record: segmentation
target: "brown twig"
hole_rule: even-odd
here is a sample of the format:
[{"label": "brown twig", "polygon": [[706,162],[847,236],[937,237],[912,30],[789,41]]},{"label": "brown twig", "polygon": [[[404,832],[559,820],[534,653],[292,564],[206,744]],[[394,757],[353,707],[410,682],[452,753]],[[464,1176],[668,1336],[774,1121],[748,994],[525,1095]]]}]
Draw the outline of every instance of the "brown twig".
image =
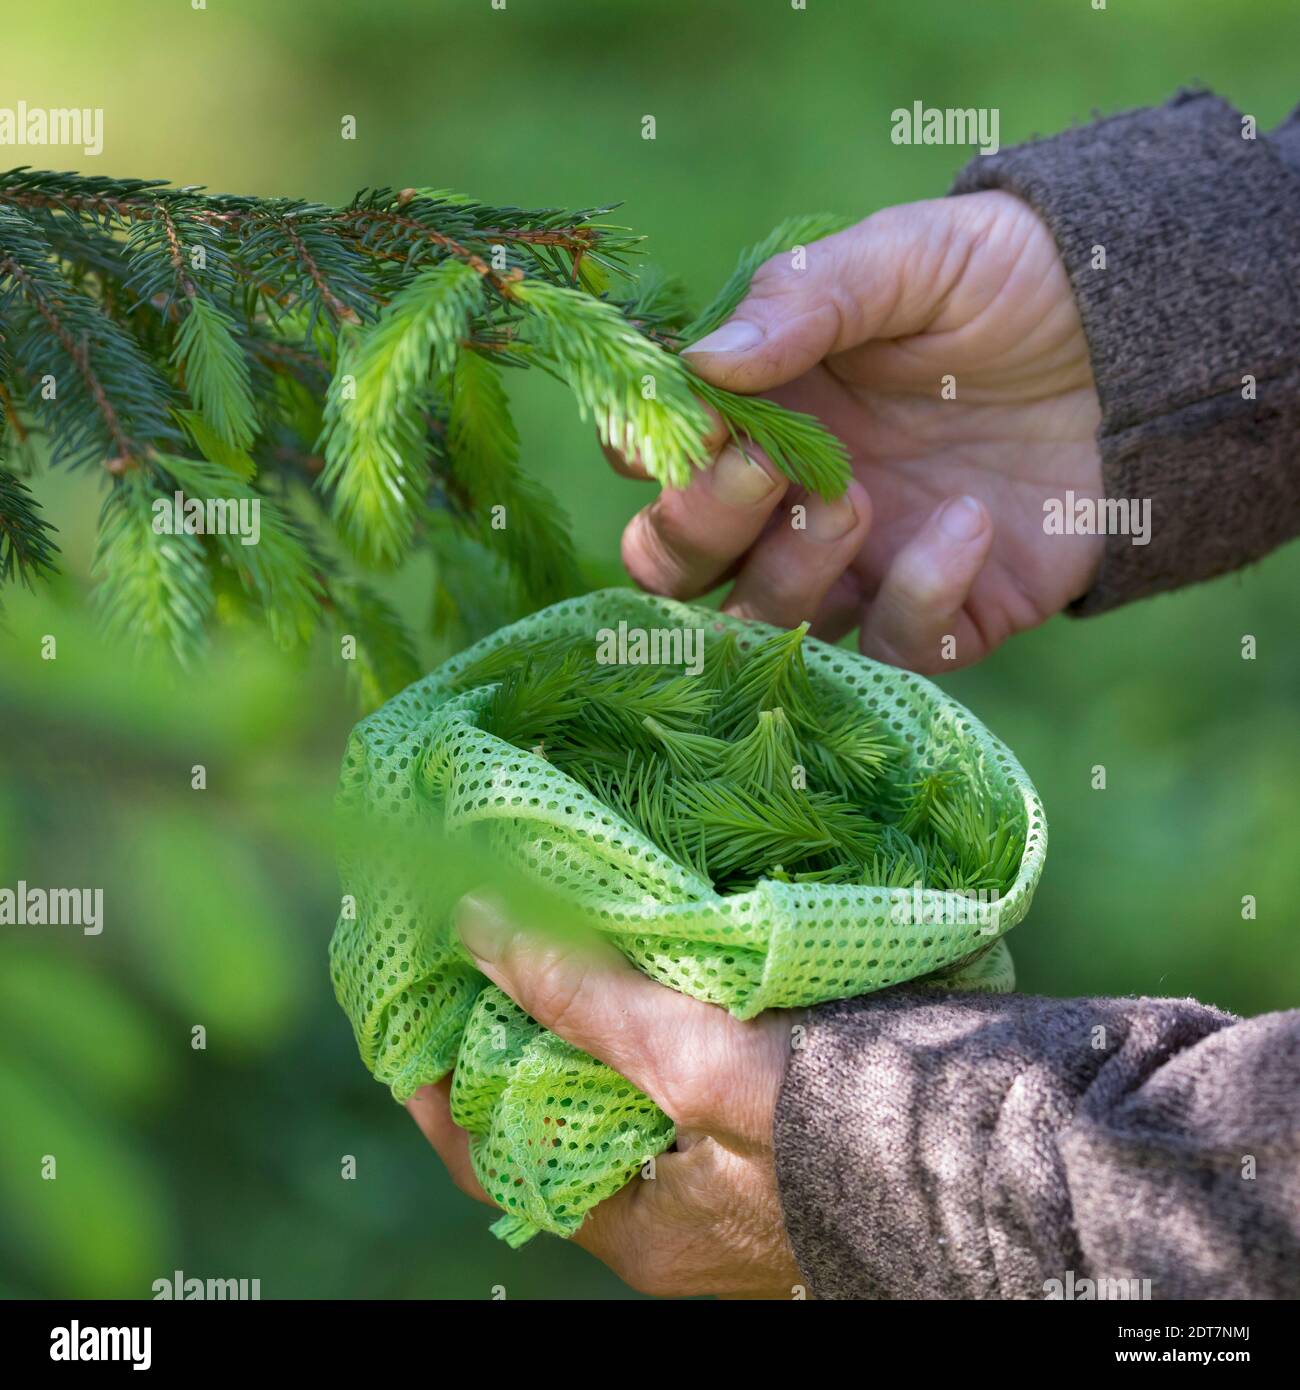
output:
[{"label": "brown twig", "polygon": [[[447,249],[489,281],[504,298],[513,298],[510,285],[523,277],[521,273],[510,273],[504,276],[498,274],[477,254],[450,236],[435,231],[416,219],[384,209],[352,208],[340,214],[340,219],[347,222],[370,220],[408,231],[422,239]],[[354,234],[362,249],[385,258],[391,258],[388,253],[377,252],[367,246],[361,234]]]},{"label": "brown twig", "polygon": [[[111,215],[125,221],[151,220],[160,201],[156,193],[122,196],[57,192],[42,192],[31,189],[16,189],[0,186],[0,201],[28,208],[74,213],[90,211],[102,215]],[[253,214],[257,209],[221,209],[213,207],[198,207],[193,215],[206,221],[233,224]]]},{"label": "brown twig", "polygon": [[[0,200],[27,207],[72,212],[92,211],[132,220],[144,220],[152,217],[160,199],[143,195],[137,197],[39,192],[35,190],[0,187]],[[488,228],[475,234],[482,240],[558,246],[581,255],[597,244],[600,235],[594,227],[577,226],[551,229],[518,229]],[[323,220],[328,222],[353,220],[357,216],[388,217],[415,228],[459,254],[473,254],[453,239],[435,231],[414,219],[404,218],[388,209],[350,208],[328,214]],[[257,209],[225,209],[197,207],[193,215],[206,220],[235,223],[256,215]]]},{"label": "brown twig", "polygon": [[20,444],[25,444],[28,439],[28,435],[17,413],[11,396],[4,382],[0,382],[0,405],[9,424]]},{"label": "brown twig", "polygon": [[[503,297],[511,298],[510,284],[519,278],[518,274],[497,275],[478,254],[454,238],[391,209],[351,208],[325,215],[322,222],[359,243],[362,250],[378,259],[405,260],[401,255],[368,246],[361,235],[352,230],[352,224],[365,221],[386,223],[448,250],[487,278]],[[76,213],[90,211],[124,220],[148,220],[164,204],[158,198],[41,192],[0,188],[0,199],[21,206]],[[555,246],[568,250],[573,257],[572,276],[576,282],[583,256],[598,242],[598,233],[592,228],[579,226],[559,229],[485,229],[475,235],[485,241]],[[332,293],[302,241],[287,223],[282,224],[330,312],[341,321],[357,322],[357,314]],[[257,209],[219,209],[198,207],[193,214],[202,220],[233,225],[256,215]],[[176,265],[175,227],[168,221],[168,235]],[[413,190],[405,190],[400,198],[413,196]]]},{"label": "brown twig", "polygon": [[0,189],[0,199],[20,206],[58,211],[80,212],[89,211],[104,215],[112,215],[124,219],[144,220],[151,216],[151,211],[146,203],[102,195],[49,194],[28,190]]},{"label": "brown twig", "polygon": [[157,214],[162,220],[169,250],[170,257],[178,283],[186,297],[192,300],[196,297],[197,289],[185,270],[183,256],[183,248],[175,222],[165,204],[159,200],[155,205]]},{"label": "brown twig", "polygon": [[292,245],[316,288],[335,319],[341,322],[358,323],[360,319],[356,311],[339,299],[329,287],[315,260],[311,255],[302,239],[292,225],[291,219],[280,219],[279,224]]},{"label": "brown twig", "polygon": [[133,443],[123,428],[102,384],[92,369],[86,344],[75,340],[53,309],[39,293],[32,278],[14,259],[10,258],[0,262],[0,270],[9,275],[23,286],[28,300],[46,323],[76,367],[102,418],[109,435],[120,455],[104,465],[111,472],[122,473],[131,465],[135,455]]}]

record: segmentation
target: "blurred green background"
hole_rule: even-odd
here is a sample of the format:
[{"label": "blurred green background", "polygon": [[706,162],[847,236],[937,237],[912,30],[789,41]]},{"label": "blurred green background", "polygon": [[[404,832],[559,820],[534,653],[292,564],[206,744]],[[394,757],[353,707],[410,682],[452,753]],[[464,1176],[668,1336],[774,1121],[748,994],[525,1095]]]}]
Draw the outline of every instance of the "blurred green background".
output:
[{"label": "blurred green background", "polygon": [[[144,1295],[164,1275],[260,1278],[263,1296],[406,1297],[623,1297],[627,1290],[580,1251],[545,1237],[514,1254],[488,1235],[489,1213],[457,1193],[413,1126],[362,1069],[326,976],[325,946],[337,907],[328,799],[353,710],[331,651],[291,662],[258,645],[223,644],[205,670],[186,680],[137,669],[98,639],[84,609],[96,497],[85,479],[43,478],[38,490],[61,529],[66,577],[39,596],[9,595],[0,642],[0,883],[103,885],[108,928],[96,938],[65,928],[0,928],[0,1295]],[[649,235],[649,255],[707,296],[745,246],[790,212],[826,209],[855,213],[943,192],[964,152],[889,143],[890,110],[912,104],[999,107],[1004,144],[1205,82],[1270,127],[1296,102],[1300,17],[1293,0],[1255,0],[1248,15],[1223,0],[1038,1],[810,0],[804,11],[783,0],[507,0],[275,0],[127,0],[7,2],[0,48],[0,104],[103,106],[107,139],[101,159],[5,150],[0,158],[341,202],[363,185],[447,185],[495,203],[584,206],[622,199],[621,220]],[[1053,834],[1047,872],[1030,918],[1011,938],[1023,989],[1061,995],[1091,992],[1191,995],[1246,1014],[1294,1005],[1300,980],[1292,914],[1300,884],[1295,838],[1298,546],[1239,576],[1089,623],[1058,620],[943,684],[1013,745],[1044,796]],[[616,580],[619,529],[646,494],[610,475],[560,387],[524,379],[516,391],[527,456],[565,499],[592,578]],[[416,563],[391,588],[410,620],[427,631],[430,576]],[[44,1153],[58,1155],[58,1182],[39,1181]],[[38,659],[45,633],[58,636],[58,660]],[[1258,897],[1258,920],[1241,920],[1242,894]],[[1108,790],[1089,789],[1095,763],[1107,765]],[[1257,636],[1258,660],[1240,660],[1244,633]],[[342,115],[357,117],[356,142],[339,139]],[[189,790],[196,763],[207,767],[208,791]],[[641,140],[642,115],[656,115],[657,140]],[[202,1024],[208,1048],[192,1051],[190,1028]],[[339,1177],[346,1154],[357,1157],[356,1181]]]}]

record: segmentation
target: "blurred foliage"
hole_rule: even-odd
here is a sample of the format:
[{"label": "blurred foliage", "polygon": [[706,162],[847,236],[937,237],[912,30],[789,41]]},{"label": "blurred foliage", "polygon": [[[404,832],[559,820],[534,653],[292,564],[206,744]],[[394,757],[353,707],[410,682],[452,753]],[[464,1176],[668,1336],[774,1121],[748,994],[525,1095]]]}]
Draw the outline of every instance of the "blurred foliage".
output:
[{"label": "blurred foliage", "polygon": [[[96,508],[55,476],[39,480],[69,574],[44,594],[10,596],[0,637],[0,882],[104,886],[106,929],[4,928],[0,943],[0,1294],[145,1296],[167,1274],[261,1278],[264,1297],[490,1297],[618,1297],[627,1291],[581,1251],[549,1238],[512,1253],[487,1234],[488,1212],[457,1193],[411,1123],[367,1076],[329,988],[324,949],[337,907],[329,799],[353,712],[335,651],[285,659],[252,635],[229,638],[192,677],[135,666],[97,635],[83,601]],[[910,104],[998,106],[1004,144],[1204,82],[1271,125],[1300,99],[1292,62],[1300,31],[1294,0],[1255,0],[1249,15],[1213,0],[1112,0],[1108,9],[1004,0],[992,9],[955,0],[871,7],[854,0],[629,1],[511,0],[502,12],[482,0],[210,0],[202,12],[171,0],[53,1],[5,9],[0,90],[34,104],[105,107],[105,153],[77,166],[336,202],[363,185],[452,185],[489,201],[583,206],[620,198],[661,265],[687,267],[699,303],[725,281],[739,248],[797,209],[826,206],[851,215],[944,191],[963,152],[889,144],[889,111]],[[1187,993],[1245,1014],[1290,1006],[1300,986],[1293,922],[1300,661],[1294,641],[1300,546],[1239,576],[1091,621],[1057,620],[944,684],[1015,748],[1046,800],[1053,844],[1032,915],[1010,938],[1023,988],[1046,993]],[[616,582],[619,530],[647,493],[609,473],[558,385],[523,381],[515,405],[531,468],[561,493],[588,573]],[[446,648],[430,631],[436,577],[417,561],[384,590],[424,636],[424,666]],[[1258,896],[1259,920],[1241,920],[1242,894]],[[1240,660],[1242,634],[1258,637],[1258,660]],[[339,139],[342,115],[357,116],[358,140]],[[58,1181],[39,1179],[46,1153],[58,1156]],[[357,1181],[340,1180],[342,1155],[357,1156]],[[42,635],[58,637],[57,660],[40,660]],[[1095,763],[1107,766],[1108,790],[1089,789]],[[640,139],[642,115],[657,116],[657,140]],[[206,766],[207,790],[190,790],[193,765]],[[193,1026],[207,1029],[207,1050],[191,1049]]]}]

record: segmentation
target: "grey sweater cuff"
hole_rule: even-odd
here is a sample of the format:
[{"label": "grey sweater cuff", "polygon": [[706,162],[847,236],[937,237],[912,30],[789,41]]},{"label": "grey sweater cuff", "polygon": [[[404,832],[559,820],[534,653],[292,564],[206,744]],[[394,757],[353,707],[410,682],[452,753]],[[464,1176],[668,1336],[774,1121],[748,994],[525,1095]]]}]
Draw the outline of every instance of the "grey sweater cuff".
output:
[{"label": "grey sweater cuff", "polygon": [[1163,107],[1128,113],[973,161],[959,174],[953,192],[1000,188],[1030,202],[1056,237],[1081,313],[1102,408],[1099,442],[1107,497],[1150,502],[1150,542],[1135,546],[1130,535],[1109,535],[1096,585],[1073,606],[1074,613],[1094,614],[1135,598],[1213,577],[1251,562],[1300,532],[1300,249],[1300,111],[1271,136],[1244,140],[1241,115],[1209,93],[1183,93]]},{"label": "grey sweater cuff", "polygon": [[818,1298],[1084,1298],[1085,1280],[1138,1281],[1136,1296],[1156,1298],[1296,1297],[1300,1292],[1300,1012],[1242,1021],[1192,1001],[1081,999],[934,994],[903,988],[817,1007],[789,1066],[775,1115],[776,1168],[787,1234],[810,1289]]}]

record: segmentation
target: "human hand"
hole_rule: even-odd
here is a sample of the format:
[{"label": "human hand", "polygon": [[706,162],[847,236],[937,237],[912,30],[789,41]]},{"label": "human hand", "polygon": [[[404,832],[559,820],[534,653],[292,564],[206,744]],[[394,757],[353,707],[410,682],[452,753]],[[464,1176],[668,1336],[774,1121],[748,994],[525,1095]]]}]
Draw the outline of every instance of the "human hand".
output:
[{"label": "human hand", "polygon": [[[688,351],[687,359],[702,378],[734,391],[762,394],[818,417],[850,451],[855,479],[845,497],[830,504],[796,490],[753,450],[759,465],[748,464],[720,428],[712,439],[721,456],[684,491],[665,490],[630,522],[623,537],[624,565],[642,588],[682,598],[696,597],[735,576],[725,610],[788,627],[810,618],[815,634],[834,640],[857,625],[864,654],[925,673],[972,664],[1012,635],[1044,621],[1089,588],[1101,559],[1101,537],[1045,534],[1043,502],[1072,489],[1078,498],[1104,496],[1095,433],[1101,413],[1079,316],[1054,238],[1029,205],[1006,193],[989,191],[889,208],[807,248],[807,268],[796,271],[785,254],[763,264],[733,318]],[[645,477],[636,462],[610,456],[619,471]],[[806,504],[806,529],[794,528],[790,507]],[[940,385],[951,376],[956,398],[944,399]],[[943,650],[946,635],[955,637],[955,654]]]},{"label": "human hand", "polygon": [[[742,1023],[718,1007],[686,997],[641,975],[613,946],[594,933],[555,940],[508,921],[494,902],[467,897],[457,911],[457,929],[481,970],[539,1023],[616,1070],[650,1097],[676,1123],[676,1148],[657,1157],[653,1180],[636,1179],[591,1211],[574,1238],[635,1289],[660,1296],[712,1294],[736,1298],[788,1298],[803,1284],[785,1235],[777,1192],[772,1148],[773,1116],[790,1044],[790,1014],[775,1011]],[[450,1119],[450,1078],[415,1093],[407,1107],[461,1189],[491,1206],[470,1165],[468,1135]]]}]

